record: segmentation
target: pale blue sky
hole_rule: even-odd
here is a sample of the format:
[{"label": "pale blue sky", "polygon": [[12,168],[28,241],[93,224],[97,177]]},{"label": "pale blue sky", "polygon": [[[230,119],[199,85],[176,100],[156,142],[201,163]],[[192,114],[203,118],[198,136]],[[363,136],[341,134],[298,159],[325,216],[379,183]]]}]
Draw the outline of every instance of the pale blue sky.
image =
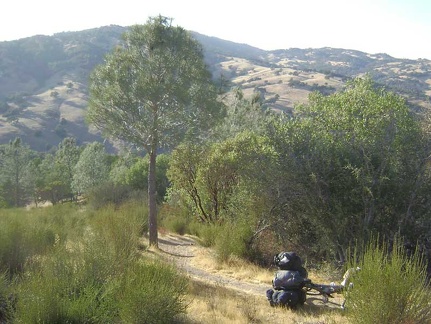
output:
[{"label": "pale blue sky", "polygon": [[0,22],[0,41],[17,39],[38,34],[51,35],[58,32],[69,31],[77,31],[114,24],[124,26],[145,23],[149,16],[155,16],[159,14],[173,18],[173,24],[207,35],[246,44],[267,50],[286,49],[294,47],[303,48],[335,47],[358,50],[373,54],[383,52],[398,58],[424,58],[431,59],[431,0],[267,0],[263,1],[239,0],[156,0],[152,1],[144,0],[101,1],[89,0],[55,1],[51,0],[8,0],[1,5],[2,15]]}]

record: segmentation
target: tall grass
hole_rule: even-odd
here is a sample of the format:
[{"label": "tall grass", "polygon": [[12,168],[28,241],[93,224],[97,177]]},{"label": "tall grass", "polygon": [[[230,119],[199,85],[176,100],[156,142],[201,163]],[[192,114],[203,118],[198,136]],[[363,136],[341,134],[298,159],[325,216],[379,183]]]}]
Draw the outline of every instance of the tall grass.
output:
[{"label": "tall grass", "polygon": [[383,324],[410,323],[431,323],[431,292],[427,282],[426,266],[418,252],[409,257],[400,242],[396,240],[391,248],[387,243],[379,244],[376,240],[368,244],[361,255],[356,254],[351,260],[358,260],[358,262],[351,261],[350,267],[360,266],[361,270],[356,273],[353,280],[354,288],[346,293],[348,317],[353,323],[364,324],[379,323]]},{"label": "tall grass", "polygon": [[119,307],[120,317],[124,323],[154,323],[152,324],[172,323],[179,314],[185,313],[186,307],[184,296],[187,292],[187,281],[184,277],[178,276],[174,269],[158,263],[141,263],[137,262],[133,266],[129,268],[124,278],[124,280],[119,298]]},{"label": "tall grass", "polygon": [[11,276],[22,272],[26,263],[31,261],[34,256],[46,253],[51,249],[60,238],[65,241],[67,236],[66,231],[72,234],[72,218],[67,219],[69,208],[68,206],[46,209],[47,214],[43,214],[38,210],[27,211],[24,209],[12,209],[2,210],[2,214],[0,217],[0,271],[6,271]]},{"label": "tall grass", "polygon": [[10,283],[8,277],[5,273],[0,273],[0,323],[7,323],[12,320],[13,312],[13,295],[11,294]]},{"label": "tall grass", "polygon": [[224,224],[222,229],[217,236],[215,242],[215,248],[217,255],[217,257],[220,262],[224,262],[228,261],[230,257],[234,256],[245,259],[250,259],[252,253],[249,246],[253,234],[252,229],[248,223],[239,221],[240,222],[232,223],[228,221]]},{"label": "tall grass", "polygon": [[[143,259],[139,252],[140,238],[146,227],[147,208],[140,203],[130,202],[119,207],[112,205],[96,210],[86,210],[73,205],[48,207],[29,211],[21,210],[9,211],[9,214],[0,216],[0,258],[5,275],[0,278],[0,318],[7,316],[17,323],[170,323],[186,309],[182,297],[186,292],[186,280],[167,265]],[[10,303],[6,296],[14,296]]]}]

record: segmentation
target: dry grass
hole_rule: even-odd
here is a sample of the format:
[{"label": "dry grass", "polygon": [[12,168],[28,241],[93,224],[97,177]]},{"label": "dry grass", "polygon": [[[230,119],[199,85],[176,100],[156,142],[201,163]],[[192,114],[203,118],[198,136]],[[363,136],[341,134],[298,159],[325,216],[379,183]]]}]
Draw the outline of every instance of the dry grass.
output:
[{"label": "dry grass", "polygon": [[199,255],[199,258],[194,258],[191,263],[194,266],[201,269],[205,269],[212,273],[226,276],[245,281],[259,283],[265,283],[271,285],[271,281],[273,277],[273,271],[256,266],[238,258],[231,257],[228,262],[222,263],[217,262],[213,251],[208,248],[203,248]]},{"label": "dry grass", "polygon": [[193,323],[214,323],[221,324],[236,323],[240,324],[244,323],[276,323],[312,324],[348,323],[341,309],[335,309],[319,305],[307,304],[303,307],[297,310],[271,307],[264,297],[260,298],[243,294],[227,289],[220,285],[211,285],[192,281],[189,289],[188,300],[189,304],[185,321]]},{"label": "dry grass", "polygon": [[[195,267],[202,269],[205,269],[211,273],[218,274],[249,282],[271,284],[276,268],[266,269],[241,259],[233,257],[230,257],[228,261],[223,263],[216,261],[215,255],[212,249],[210,248],[199,247],[199,257],[191,259],[191,264]],[[322,283],[328,283],[334,281],[342,281],[342,274],[333,272],[333,269],[327,268],[329,269],[322,269],[319,271],[309,271],[309,277],[313,282]]]},{"label": "dry grass", "polygon": [[[232,278],[242,283],[251,283],[260,284],[271,288],[271,284],[276,268],[265,269],[236,258],[231,258],[226,262],[218,264],[214,250],[197,245],[191,245],[177,246],[183,254],[194,254],[192,258],[188,259],[189,265],[194,268],[203,270],[214,276],[208,276],[208,280],[190,277],[190,284],[186,299],[188,304],[187,311],[184,319],[184,323],[215,323],[219,324],[230,323],[296,323],[310,324],[347,323],[344,312],[335,304],[323,304],[320,297],[309,296],[305,305],[299,309],[294,311],[282,308],[274,308],[270,306],[264,294],[260,295],[246,290],[242,291],[238,283],[238,289],[233,289],[232,285],[226,285],[226,279],[218,281],[210,278]],[[331,278],[329,269],[328,271],[311,272],[310,277],[314,282],[323,283],[329,283]],[[188,240],[194,238],[189,236],[180,236],[170,233],[161,233],[159,237],[171,243],[167,245],[172,247],[174,243],[181,242],[181,238]],[[146,252],[156,258],[170,256],[169,252],[162,251],[168,247],[164,245],[161,249],[148,248]],[[338,295],[333,301],[339,305],[342,301],[342,296]]]}]

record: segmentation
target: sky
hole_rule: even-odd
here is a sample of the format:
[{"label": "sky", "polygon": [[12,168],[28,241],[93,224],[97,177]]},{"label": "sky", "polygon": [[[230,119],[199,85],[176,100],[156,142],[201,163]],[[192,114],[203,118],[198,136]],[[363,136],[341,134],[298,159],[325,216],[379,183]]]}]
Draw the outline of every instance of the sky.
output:
[{"label": "sky", "polygon": [[125,0],[118,1],[84,0],[55,1],[51,0],[4,0],[1,5],[0,34],[0,41],[8,41],[38,35],[51,35],[55,33],[70,31],[78,31],[110,25],[118,25],[126,27],[136,24],[145,24],[149,18],[160,15],[172,18],[173,26],[180,26],[187,30],[239,43],[246,44],[266,50],[297,48],[316,48],[327,47],[357,50],[372,54],[386,53],[396,58],[416,59],[421,58],[431,59],[431,0],[266,0],[262,1],[242,0]]}]

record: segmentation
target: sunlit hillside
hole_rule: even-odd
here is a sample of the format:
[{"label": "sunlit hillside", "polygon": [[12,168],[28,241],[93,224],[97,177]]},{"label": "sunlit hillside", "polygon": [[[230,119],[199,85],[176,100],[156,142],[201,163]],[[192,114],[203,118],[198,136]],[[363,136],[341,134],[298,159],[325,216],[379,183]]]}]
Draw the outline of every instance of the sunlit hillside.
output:
[{"label": "sunlit hillside", "polygon": [[[98,140],[103,140],[95,130],[91,130],[84,120],[88,97],[87,84],[89,75],[96,65],[102,62],[105,55],[113,49],[127,28],[118,26],[108,26],[77,32],[58,33],[52,36],[38,36],[7,42],[0,42],[0,144],[19,136],[34,150],[45,151],[58,144],[66,136],[75,136],[80,144]],[[350,78],[369,74],[379,84],[404,96],[408,101],[412,109],[430,108],[431,86],[431,60],[407,60],[397,59],[385,54],[370,54],[352,50],[327,48],[313,49],[289,49],[273,51],[266,51],[243,44],[239,44],[192,32],[194,36],[203,46],[207,64],[217,83],[223,80],[227,91],[239,85],[247,96],[258,91],[266,108],[290,113],[297,104],[306,102],[309,94],[313,91],[330,94],[341,89]]]}]

